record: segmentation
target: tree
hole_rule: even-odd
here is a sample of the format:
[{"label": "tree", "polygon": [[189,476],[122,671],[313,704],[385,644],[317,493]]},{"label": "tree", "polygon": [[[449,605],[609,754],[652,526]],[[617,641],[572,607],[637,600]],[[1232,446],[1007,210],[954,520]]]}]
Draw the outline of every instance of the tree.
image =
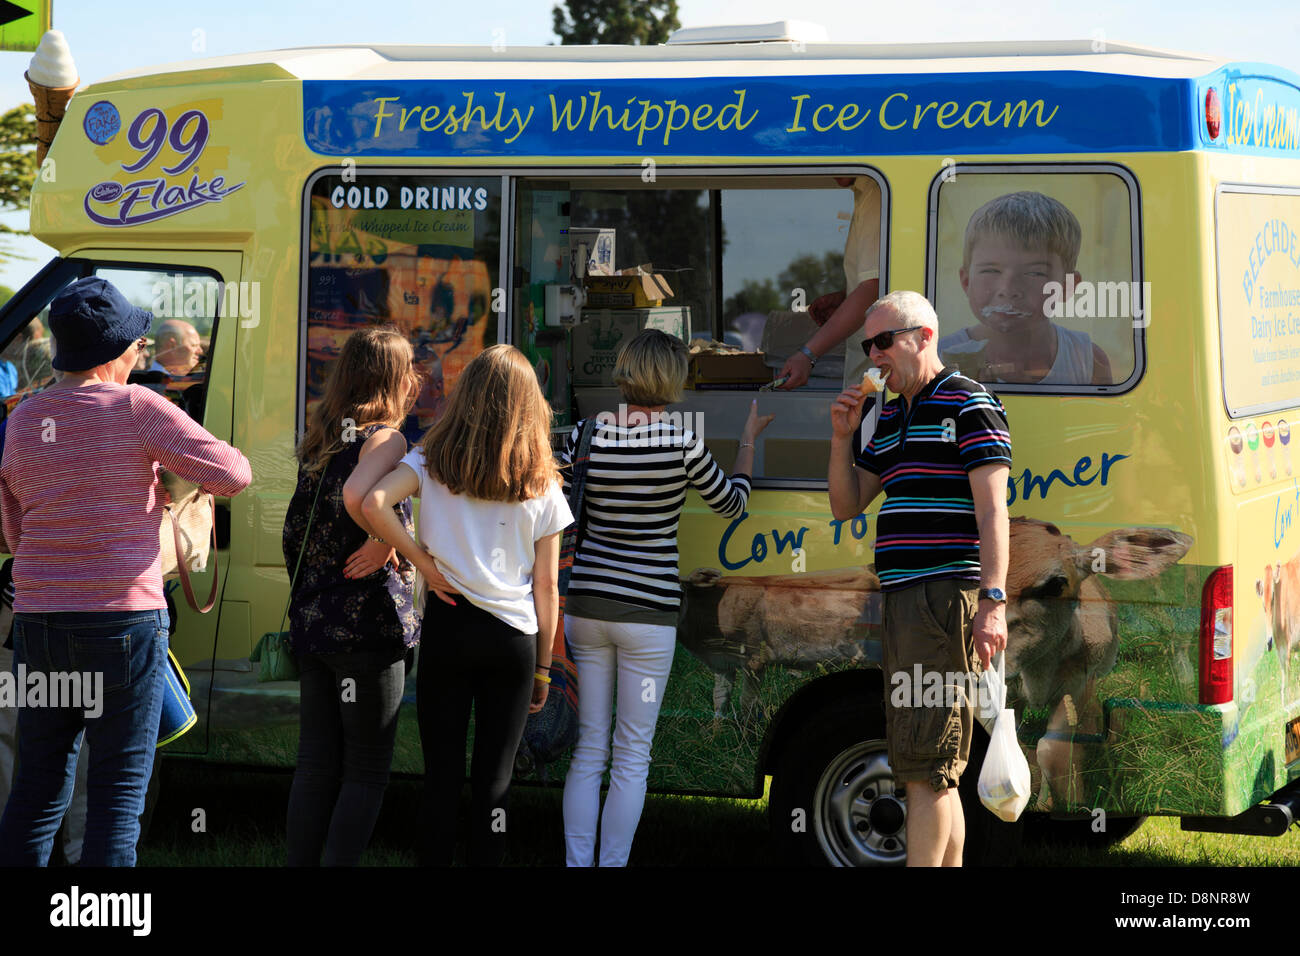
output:
[{"label": "tree", "polygon": [[554,31],[563,45],[616,44],[650,45],[664,43],[672,32],[680,27],[677,0],[565,0],[564,4],[553,8]]},{"label": "tree", "polygon": [[771,279],[755,280],[746,278],[740,290],[725,300],[723,308],[723,326],[730,327],[733,320],[741,315],[749,313],[760,313],[765,315],[770,312],[789,308],[789,298],[782,293]]},{"label": "tree", "polygon": [[[19,211],[27,209],[36,172],[35,150],[36,128],[34,104],[23,104],[0,115],[0,211]],[[17,257],[0,239],[0,261]],[[26,234],[26,230],[16,229],[0,223],[0,233]]]}]

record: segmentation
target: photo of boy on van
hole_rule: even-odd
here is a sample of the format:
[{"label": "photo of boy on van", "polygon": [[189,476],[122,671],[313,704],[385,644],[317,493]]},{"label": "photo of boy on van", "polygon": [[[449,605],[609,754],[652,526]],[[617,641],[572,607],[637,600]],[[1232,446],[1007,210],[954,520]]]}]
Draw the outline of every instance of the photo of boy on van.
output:
[{"label": "photo of boy on van", "polygon": [[1047,314],[1050,282],[1063,289],[1069,274],[1077,285],[1082,277],[1076,268],[1083,233],[1078,220],[1063,203],[1039,192],[1023,191],[999,196],[977,209],[966,226],[960,282],[978,324],[939,338],[938,347],[942,361],[977,381],[1055,385],[1111,385],[1111,368],[1105,351],[1085,332],[1069,330],[1052,322]]}]

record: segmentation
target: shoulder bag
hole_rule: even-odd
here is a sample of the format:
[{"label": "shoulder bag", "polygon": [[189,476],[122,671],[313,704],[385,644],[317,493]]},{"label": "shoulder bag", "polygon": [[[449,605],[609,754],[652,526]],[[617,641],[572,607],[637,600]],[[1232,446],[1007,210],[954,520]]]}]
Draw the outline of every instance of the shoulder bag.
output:
[{"label": "shoulder bag", "polygon": [[267,632],[259,640],[249,657],[250,662],[259,663],[258,682],[297,680],[300,674],[293,656],[289,631],[284,630],[284,625],[295,588],[322,489],[325,482],[325,469],[322,469],[317,490],[309,516],[300,552],[291,580],[290,589],[280,627],[277,632]]},{"label": "shoulder bag", "polygon": [[[165,580],[179,578],[188,604],[198,613],[207,613],[213,607],[219,583],[214,504],[212,496],[173,473],[162,469],[159,478],[172,500],[164,509],[166,517],[160,530],[161,571]],[[204,571],[210,554],[212,558],[212,587],[206,603],[200,607],[193,591],[189,575],[191,571]]]}]

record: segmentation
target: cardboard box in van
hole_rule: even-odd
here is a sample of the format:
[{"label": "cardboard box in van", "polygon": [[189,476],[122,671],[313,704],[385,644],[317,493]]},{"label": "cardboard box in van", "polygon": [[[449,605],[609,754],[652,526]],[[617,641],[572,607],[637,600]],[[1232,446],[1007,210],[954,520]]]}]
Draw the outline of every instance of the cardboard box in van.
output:
[{"label": "cardboard box in van", "polygon": [[587,305],[592,308],[630,309],[635,308],[654,308],[662,306],[664,300],[673,296],[673,291],[664,277],[654,273],[651,265],[644,265],[609,276],[589,276],[586,281]]},{"label": "cardboard box in van", "polygon": [[572,329],[572,352],[573,384],[578,385],[613,385],[612,373],[619,349],[645,328],[658,329],[686,341],[690,333],[690,309],[681,307],[635,309],[584,309],[581,321]]}]

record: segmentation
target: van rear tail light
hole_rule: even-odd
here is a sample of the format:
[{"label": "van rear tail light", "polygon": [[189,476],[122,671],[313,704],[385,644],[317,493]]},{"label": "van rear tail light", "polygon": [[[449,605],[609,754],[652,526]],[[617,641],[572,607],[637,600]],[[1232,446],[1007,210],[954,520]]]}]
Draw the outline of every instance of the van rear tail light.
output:
[{"label": "van rear tail light", "polygon": [[1220,133],[1222,117],[1219,97],[1215,88],[1210,87],[1206,93],[1205,104],[1205,120],[1207,132],[1211,140],[1217,139]]},{"label": "van rear tail light", "polygon": [[1199,649],[1200,704],[1221,704],[1233,700],[1233,639],[1232,629],[1233,601],[1233,568],[1225,565],[1213,571],[1204,584],[1202,598]]}]

